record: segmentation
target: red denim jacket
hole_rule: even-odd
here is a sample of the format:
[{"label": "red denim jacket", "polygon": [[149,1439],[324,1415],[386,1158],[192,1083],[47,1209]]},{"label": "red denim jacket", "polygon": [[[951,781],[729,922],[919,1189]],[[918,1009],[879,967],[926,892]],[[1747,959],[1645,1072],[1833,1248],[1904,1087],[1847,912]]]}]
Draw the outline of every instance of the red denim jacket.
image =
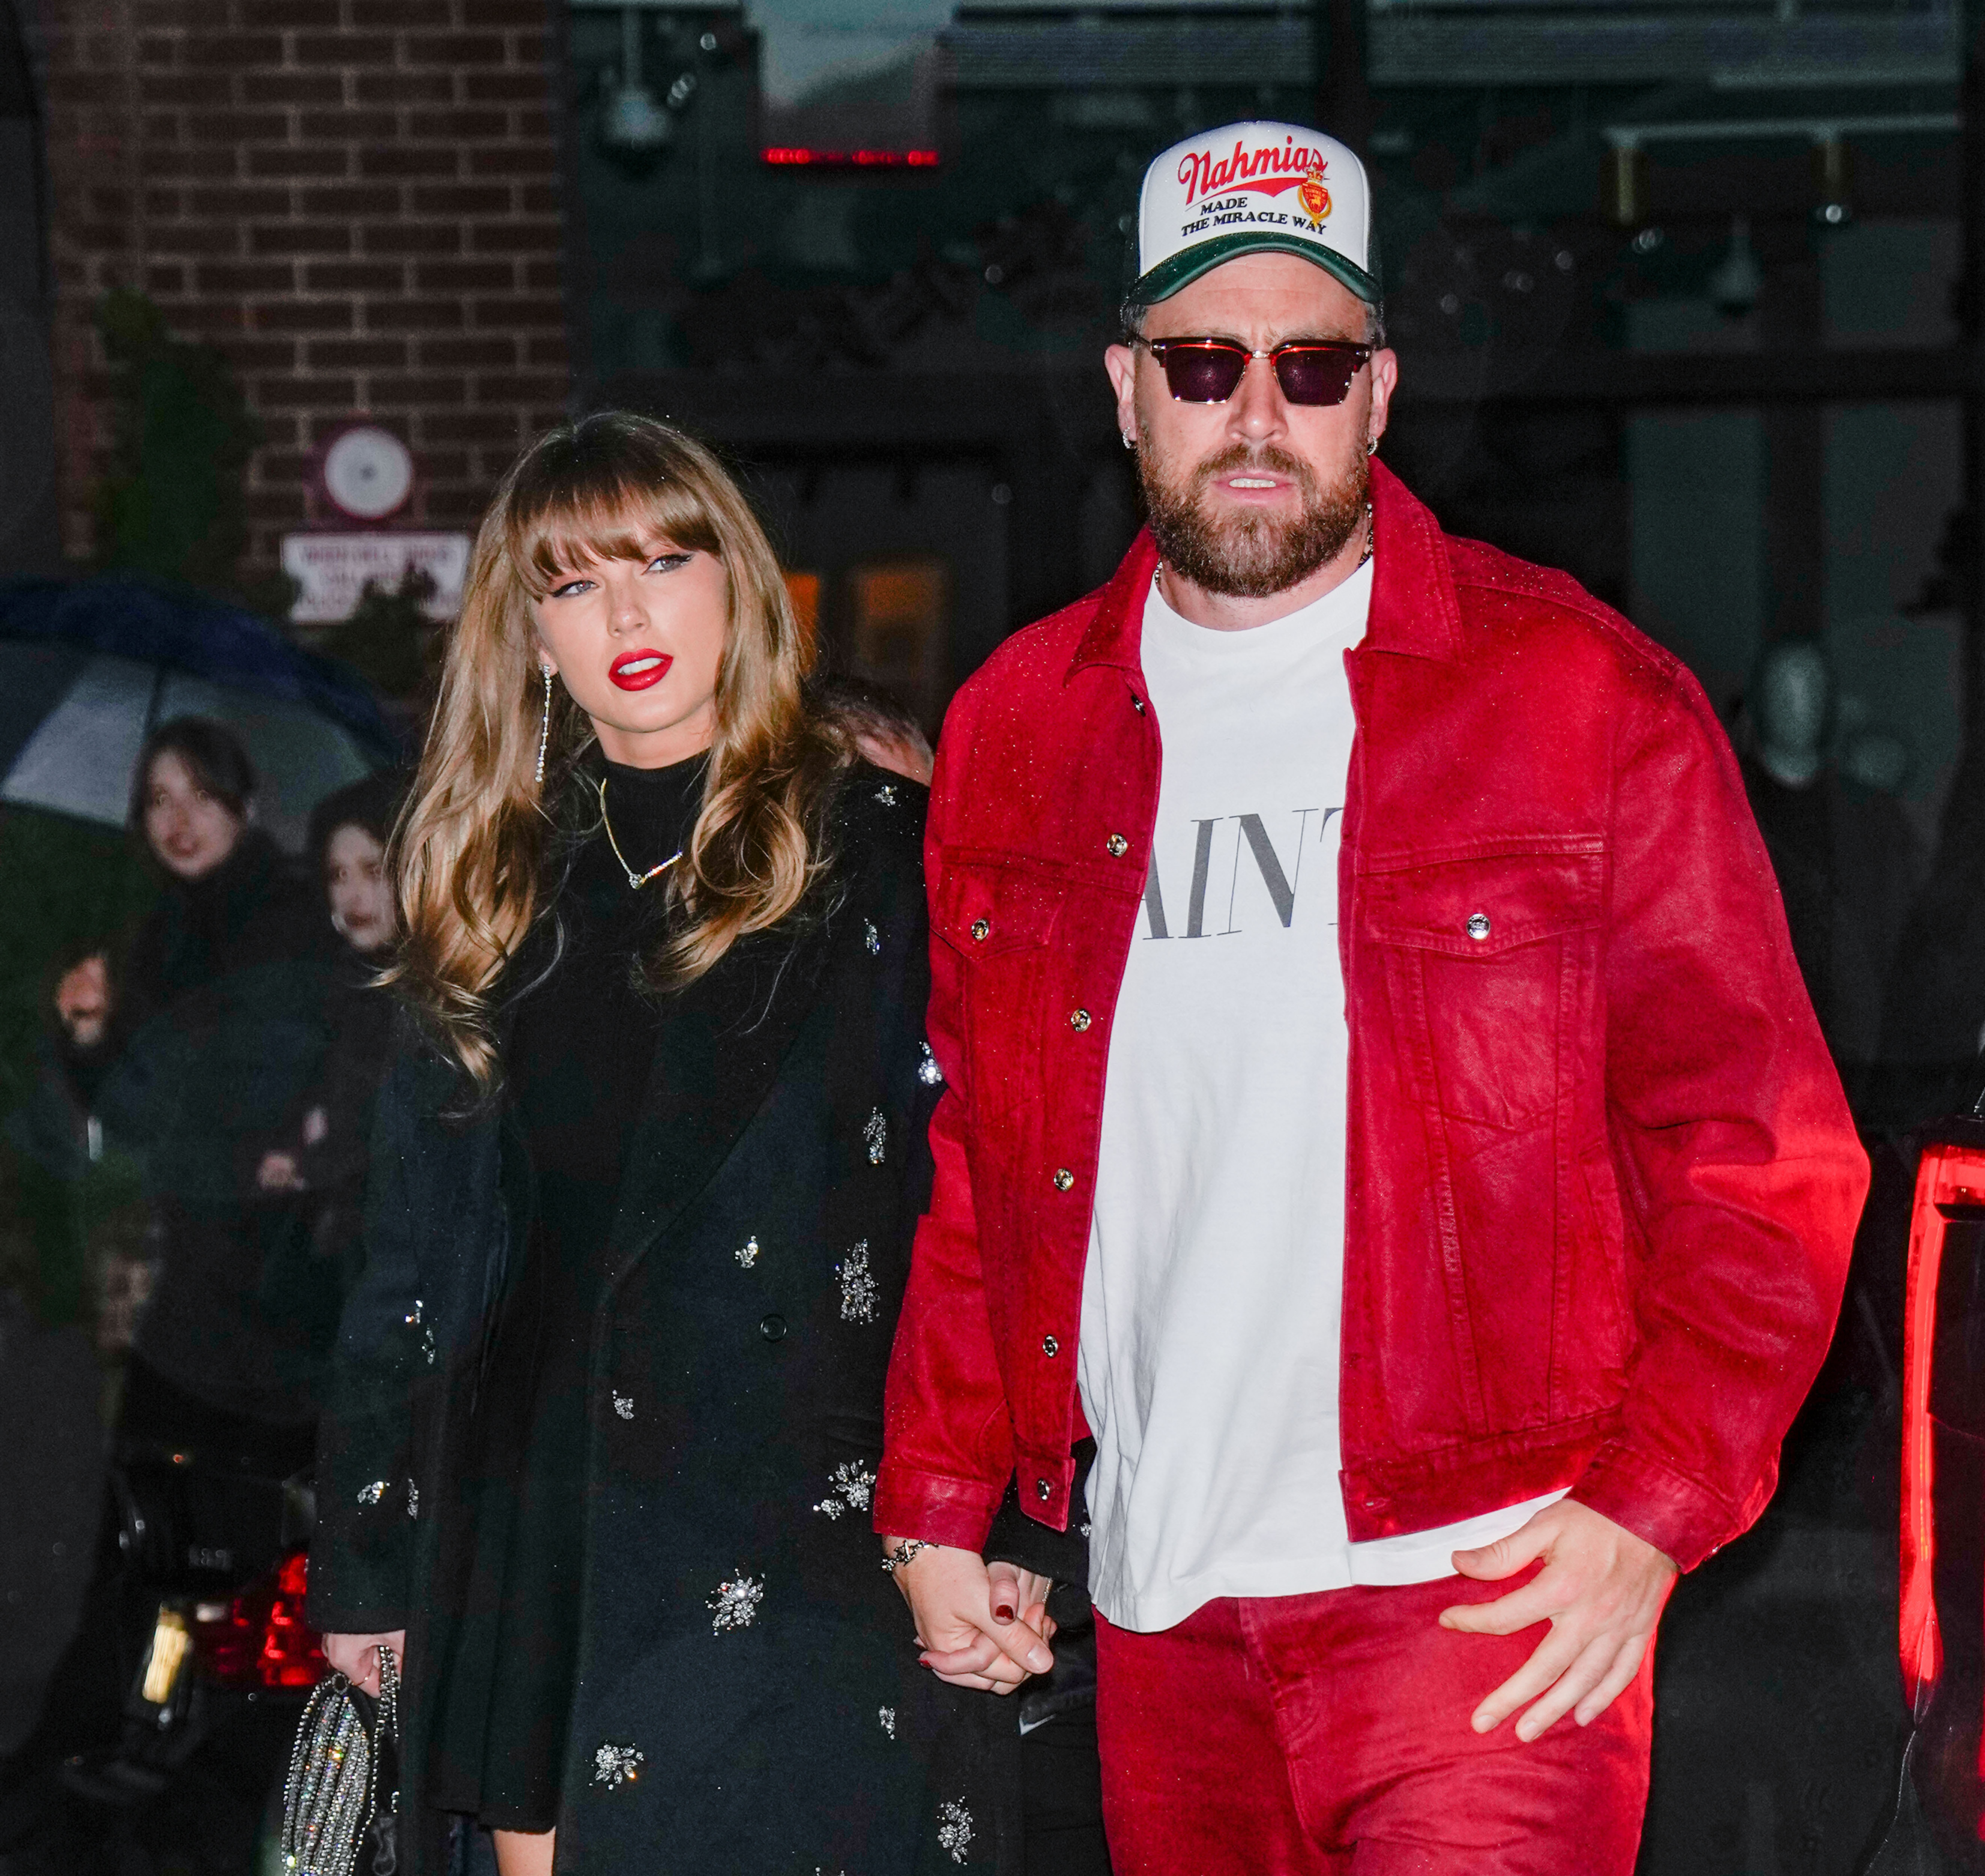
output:
[{"label": "red denim jacket", "polygon": [[[1680,664],[1564,577],[1445,534],[1395,477],[1375,465],[1375,582],[1365,640],[1346,657],[1357,721],[1341,847],[1338,927],[1351,1051],[1341,1390],[1342,1491],[1354,1541],[1428,1528],[1561,1488],[1691,1567],[1755,1519],[1774,1486],[1778,1444],[1826,1350],[1868,1171],[1792,953],[1777,890],[1725,740],[1699,688]],[[1141,536],[1109,586],[1009,640],[958,695],[940,747],[926,838],[935,986],[928,1034],[948,1084],[932,1128],[937,1182],[920,1231],[889,1378],[876,1528],[976,1549],[1015,1469],[1029,1513],[1065,1528],[1080,1414],[1075,1360],[1112,1015],[1142,899],[1158,794],[1161,731],[1143,691],[1139,637],[1156,553]]]}]

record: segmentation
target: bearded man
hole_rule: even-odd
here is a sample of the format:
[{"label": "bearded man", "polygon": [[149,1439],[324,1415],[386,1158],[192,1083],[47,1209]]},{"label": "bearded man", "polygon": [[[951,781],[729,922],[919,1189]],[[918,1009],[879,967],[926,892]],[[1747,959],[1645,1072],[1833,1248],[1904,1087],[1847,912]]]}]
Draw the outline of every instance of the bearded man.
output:
[{"label": "bearded man", "polygon": [[[1688,673],[1567,577],[1456,538],[1376,464],[1399,371],[1382,339],[1365,176],[1348,148],[1301,126],[1248,123],[1177,146],[1147,173],[1125,338],[1105,361],[1150,519],[1108,587],[1011,639],[959,694],[939,749],[926,851],[934,933],[930,1041],[948,1084],[932,1128],[938,1173],[894,1352],[875,1522],[933,1669],[949,1679],[1004,1688],[1051,1659],[1038,1584],[979,1562],[989,1520],[1011,1479],[1036,1519],[1090,1523],[1106,1819],[1119,1876],[1629,1871],[1648,1784],[1652,1636],[1674,1579],[1754,1521],[1774,1484],[1778,1444],[1825,1352],[1867,1175],[1725,740]],[[1073,1445],[1094,1437],[1085,1510],[1070,1508]]]}]

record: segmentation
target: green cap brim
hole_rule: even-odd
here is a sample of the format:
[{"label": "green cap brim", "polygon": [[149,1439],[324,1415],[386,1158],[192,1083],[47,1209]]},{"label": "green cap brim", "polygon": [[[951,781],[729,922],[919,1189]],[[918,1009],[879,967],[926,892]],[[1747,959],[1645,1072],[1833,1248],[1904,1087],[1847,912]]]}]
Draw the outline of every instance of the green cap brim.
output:
[{"label": "green cap brim", "polygon": [[1126,305],[1148,305],[1164,300],[1219,265],[1241,254],[1256,252],[1282,252],[1308,261],[1328,272],[1367,304],[1376,306],[1382,297],[1376,264],[1369,273],[1342,255],[1318,244],[1266,230],[1248,230],[1220,236],[1184,249],[1149,271],[1134,282],[1124,297]]}]

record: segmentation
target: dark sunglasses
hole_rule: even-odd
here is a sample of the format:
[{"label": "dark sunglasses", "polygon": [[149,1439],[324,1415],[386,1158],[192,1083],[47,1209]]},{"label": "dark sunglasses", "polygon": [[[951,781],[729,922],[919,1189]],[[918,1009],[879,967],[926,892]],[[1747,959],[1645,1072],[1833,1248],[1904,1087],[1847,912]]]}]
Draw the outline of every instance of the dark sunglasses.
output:
[{"label": "dark sunglasses", "polygon": [[1288,341],[1267,351],[1254,351],[1234,342],[1209,338],[1179,338],[1151,341],[1139,338],[1164,370],[1171,395],[1174,400],[1197,403],[1223,403],[1233,395],[1251,358],[1269,359],[1284,396],[1292,405],[1333,406],[1343,402],[1354,380],[1372,355],[1372,346],[1342,341],[1302,340]]}]

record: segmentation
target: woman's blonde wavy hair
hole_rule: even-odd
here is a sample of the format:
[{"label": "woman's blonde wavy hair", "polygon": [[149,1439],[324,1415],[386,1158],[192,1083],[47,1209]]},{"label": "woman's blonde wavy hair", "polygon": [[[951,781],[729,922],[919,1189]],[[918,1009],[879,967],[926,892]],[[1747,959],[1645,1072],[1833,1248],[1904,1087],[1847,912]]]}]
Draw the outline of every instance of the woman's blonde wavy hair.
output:
[{"label": "woman's blonde wavy hair", "polygon": [[536,781],[545,696],[530,602],[589,559],[643,559],[657,540],[716,556],[728,573],[729,620],[715,693],[715,728],[702,805],[681,865],[669,876],[672,918],[647,970],[657,990],[677,988],[707,971],[741,936],[777,925],[798,906],[823,866],[824,805],[847,741],[811,711],[801,690],[816,649],[811,628],[795,616],[776,556],[757,516],[709,449],[665,423],[634,414],[598,414],[547,433],[529,448],[504,477],[479,530],[418,773],[395,843],[405,943],[391,978],[485,1091],[499,1078],[492,996],[546,900],[555,829],[573,825],[576,767],[596,740],[587,716],[554,684],[542,787]]}]

